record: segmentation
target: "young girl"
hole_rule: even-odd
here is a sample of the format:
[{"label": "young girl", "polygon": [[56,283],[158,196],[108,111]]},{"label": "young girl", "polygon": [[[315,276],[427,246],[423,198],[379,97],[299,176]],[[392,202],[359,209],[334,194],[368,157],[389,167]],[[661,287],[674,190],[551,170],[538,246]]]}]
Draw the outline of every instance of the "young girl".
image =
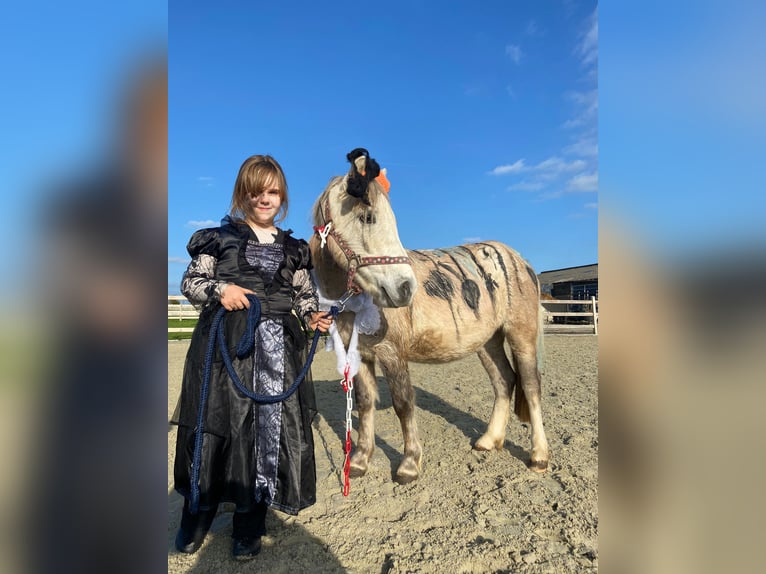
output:
[{"label": "young girl", "polygon": [[[234,187],[230,212],[219,227],[194,232],[187,247],[192,260],[183,278],[181,291],[192,302],[203,307],[187,354],[178,413],[178,430],[174,473],[176,490],[186,498],[176,544],[178,551],[194,554],[200,547],[221,502],[231,502],[237,505],[233,520],[233,556],[244,560],[259,553],[268,506],[293,514],[315,503],[315,462],[311,422],[315,412],[314,390],[309,379],[303,382],[296,393],[282,403],[260,404],[241,394],[230,380],[218,350],[214,353],[204,419],[199,477],[199,512],[192,514],[189,506],[195,435],[206,353],[212,320],[222,305],[226,312],[222,325],[235,369],[242,383],[258,395],[275,395],[287,390],[296,378],[306,358],[306,339],[293,311],[311,328],[326,332],[333,319],[318,311],[318,301],[308,272],[312,266],[307,243],[274,226],[288,214],[287,185],[283,171],[273,157],[257,155],[247,159],[241,167]],[[254,351],[240,360],[233,350],[244,331],[249,303],[247,294],[256,294],[261,304],[261,319],[256,330]]]}]

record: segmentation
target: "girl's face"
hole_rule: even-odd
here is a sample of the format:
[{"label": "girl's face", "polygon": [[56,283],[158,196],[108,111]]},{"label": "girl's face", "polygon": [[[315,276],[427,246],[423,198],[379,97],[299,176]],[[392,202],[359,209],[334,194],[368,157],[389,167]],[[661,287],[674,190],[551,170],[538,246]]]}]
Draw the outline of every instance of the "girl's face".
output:
[{"label": "girl's face", "polygon": [[275,184],[275,182],[270,182],[261,194],[250,196],[250,218],[256,225],[269,227],[274,225],[274,220],[280,209],[281,205],[281,196],[279,188]]}]

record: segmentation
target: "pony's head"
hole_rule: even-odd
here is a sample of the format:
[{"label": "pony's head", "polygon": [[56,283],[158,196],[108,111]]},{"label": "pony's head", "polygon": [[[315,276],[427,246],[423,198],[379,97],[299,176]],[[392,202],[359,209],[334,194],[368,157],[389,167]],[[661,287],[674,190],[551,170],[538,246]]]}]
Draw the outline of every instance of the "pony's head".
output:
[{"label": "pony's head", "polygon": [[344,177],[333,177],[314,205],[313,219],[316,232],[311,242],[313,258],[320,286],[328,297],[337,298],[347,290],[367,292],[377,305],[385,307],[400,307],[409,305],[417,287],[416,279],[405,250],[399,239],[395,217],[389,200],[385,173],[364,148],[357,148],[346,156],[352,166]]}]

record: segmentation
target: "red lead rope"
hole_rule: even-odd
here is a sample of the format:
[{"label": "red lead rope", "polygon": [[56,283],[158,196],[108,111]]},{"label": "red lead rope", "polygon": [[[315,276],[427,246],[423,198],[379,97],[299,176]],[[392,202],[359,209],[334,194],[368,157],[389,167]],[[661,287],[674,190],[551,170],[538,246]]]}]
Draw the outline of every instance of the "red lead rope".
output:
[{"label": "red lead rope", "polygon": [[351,393],[353,389],[353,377],[350,376],[350,365],[347,363],[344,370],[344,377],[341,381],[342,388],[346,394],[346,438],[344,448],[344,453],[345,457],[343,469],[343,495],[348,496],[350,488],[350,456],[352,445],[351,437],[352,423],[351,415],[353,406]]}]

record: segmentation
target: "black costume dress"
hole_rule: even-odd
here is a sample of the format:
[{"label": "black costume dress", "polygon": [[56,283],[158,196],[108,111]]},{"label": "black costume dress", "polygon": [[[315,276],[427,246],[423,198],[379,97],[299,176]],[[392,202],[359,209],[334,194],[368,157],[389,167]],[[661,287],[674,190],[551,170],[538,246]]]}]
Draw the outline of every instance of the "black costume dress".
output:
[{"label": "black costume dress", "polygon": [[[318,308],[315,294],[306,273],[311,267],[308,244],[279,229],[273,244],[261,243],[247,225],[233,222],[226,217],[221,227],[201,230],[193,235],[187,247],[192,259],[187,276],[207,265],[208,272],[198,273],[207,296],[187,354],[177,420],[178,432],[174,473],[176,490],[188,499],[200,394],[203,379],[204,361],[212,319],[220,308],[220,286],[230,283],[254,290],[261,302],[262,314],[257,330],[254,352],[238,360],[234,350],[245,328],[247,310],[227,312],[223,321],[225,336],[236,372],[243,384],[258,394],[278,395],[292,384],[305,362],[307,341],[300,323],[292,313],[294,306],[302,319]],[[282,403],[272,405],[258,404],[239,392],[231,381],[216,346],[205,413],[200,478],[200,509],[212,509],[220,502],[234,502],[239,512],[250,512],[261,501],[291,515],[316,502],[316,476],[313,437],[311,423],[316,411],[313,383],[309,374],[295,394]],[[302,288],[294,286],[296,274],[302,269],[305,277]],[[195,302],[191,288],[185,295]]]}]

